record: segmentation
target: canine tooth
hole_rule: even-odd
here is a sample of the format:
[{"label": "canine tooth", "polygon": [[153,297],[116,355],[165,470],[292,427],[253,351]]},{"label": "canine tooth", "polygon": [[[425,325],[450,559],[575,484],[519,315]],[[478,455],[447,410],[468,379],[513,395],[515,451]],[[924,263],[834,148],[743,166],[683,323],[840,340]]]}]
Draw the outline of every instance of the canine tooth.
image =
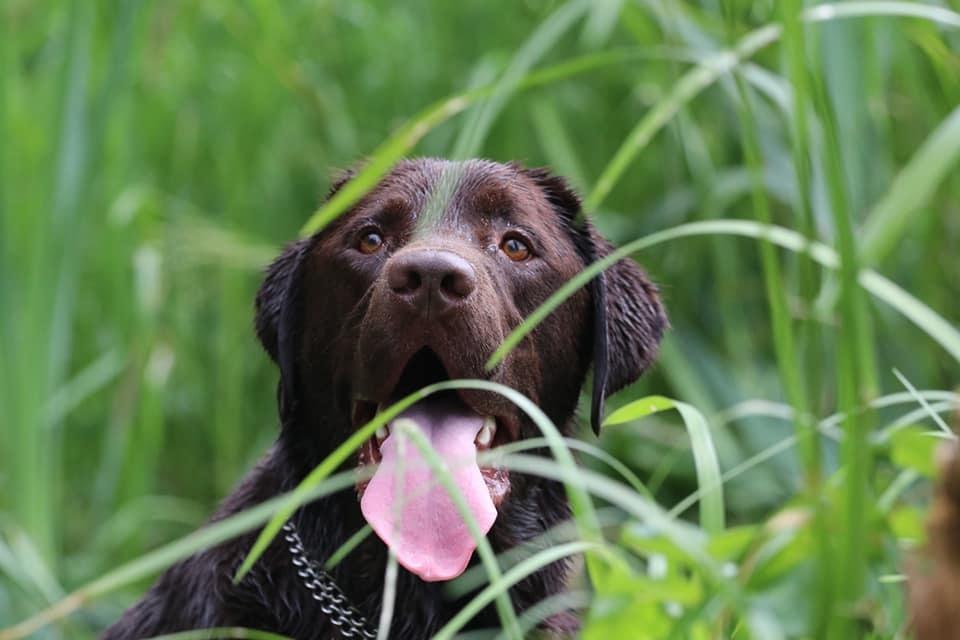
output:
[{"label": "canine tooth", "polygon": [[389,434],[388,428],[385,426],[381,426],[376,430],[375,435],[376,439],[381,442],[387,438]]},{"label": "canine tooth", "polygon": [[492,443],[496,430],[496,423],[494,417],[489,416],[484,419],[483,425],[476,439],[477,444],[481,446],[486,447]]}]

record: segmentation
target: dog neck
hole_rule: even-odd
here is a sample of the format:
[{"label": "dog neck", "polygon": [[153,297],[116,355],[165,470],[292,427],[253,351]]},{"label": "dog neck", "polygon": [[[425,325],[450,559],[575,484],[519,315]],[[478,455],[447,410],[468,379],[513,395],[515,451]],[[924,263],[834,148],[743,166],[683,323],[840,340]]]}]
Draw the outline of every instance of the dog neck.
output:
[{"label": "dog neck", "polygon": [[[498,554],[521,545],[531,545],[535,550],[549,546],[548,532],[570,518],[570,510],[562,484],[540,478],[525,477],[516,479],[510,496],[501,506],[497,520],[487,537],[494,552]],[[357,532],[366,526],[355,491],[351,488],[304,505],[293,518],[308,555],[322,564]],[[372,532],[328,572],[357,609],[370,620],[376,620],[379,615],[384,592],[387,548]],[[458,597],[451,596],[447,583],[427,583],[400,567],[395,592],[403,595],[405,624],[420,625],[420,629],[437,628],[463,607],[477,591]],[[275,449],[278,463],[275,468],[285,470],[281,483],[282,491],[291,491],[329,454],[319,447],[303,446],[302,433],[285,427]],[[527,577],[510,590],[511,599],[518,610],[522,611],[543,598],[565,590],[571,563],[560,560]],[[470,624],[475,628],[498,626],[498,618],[491,606]]]}]

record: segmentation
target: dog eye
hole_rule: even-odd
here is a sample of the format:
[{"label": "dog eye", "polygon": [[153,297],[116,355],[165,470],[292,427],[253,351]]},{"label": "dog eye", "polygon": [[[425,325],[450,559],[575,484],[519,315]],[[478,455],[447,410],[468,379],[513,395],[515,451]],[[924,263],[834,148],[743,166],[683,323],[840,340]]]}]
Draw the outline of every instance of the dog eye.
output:
[{"label": "dog eye", "polygon": [[368,255],[375,253],[381,249],[384,242],[380,233],[374,230],[367,230],[361,233],[358,243],[357,248],[360,252]]},{"label": "dog eye", "polygon": [[501,243],[500,248],[507,257],[516,262],[524,261],[530,257],[531,252],[527,244],[522,240],[514,236],[509,236],[504,238]]}]

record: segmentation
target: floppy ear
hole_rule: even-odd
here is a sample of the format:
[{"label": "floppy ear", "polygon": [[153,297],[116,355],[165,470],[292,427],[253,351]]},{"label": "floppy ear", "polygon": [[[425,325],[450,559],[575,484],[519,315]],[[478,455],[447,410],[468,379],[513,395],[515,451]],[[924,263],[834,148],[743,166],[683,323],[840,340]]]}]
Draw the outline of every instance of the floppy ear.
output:
[{"label": "floppy ear", "polygon": [[[592,280],[588,286],[591,295],[593,342],[593,390],[591,412],[591,426],[599,434],[605,398],[638,379],[654,360],[668,321],[657,288],[633,259],[622,259]],[[614,248],[595,228],[582,212],[580,199],[564,180],[545,169],[534,169],[526,171],[541,188],[566,225],[586,265],[610,254]]]},{"label": "floppy ear", "polygon": [[[300,320],[303,304],[301,288],[303,262],[319,236],[315,235],[311,238],[298,241],[287,246],[279,257],[274,260],[266,270],[266,275],[257,293],[255,303],[255,331],[264,348],[280,369],[280,382],[278,388],[278,399],[281,421],[285,423],[295,407],[296,389],[296,348],[301,329]],[[349,169],[335,174],[327,196],[327,200],[355,175],[355,170]]]},{"label": "floppy ear", "polygon": [[[617,262],[594,280],[594,327],[603,327],[606,335],[605,353],[595,353],[593,401],[590,421],[598,434],[603,414],[603,402],[606,397],[615,393],[638,379],[656,357],[663,334],[668,325],[668,319],[657,288],[634,260],[627,258]],[[594,251],[594,259],[602,258],[613,252],[613,246],[599,234],[590,222],[586,221],[585,226]]]},{"label": "floppy ear", "polygon": [[287,246],[281,255],[267,269],[266,276],[257,293],[255,304],[255,331],[264,348],[280,369],[280,380],[277,392],[281,422],[285,424],[295,406],[296,338],[300,333],[299,320],[303,303],[301,294],[302,268],[304,259],[313,243],[309,240],[301,240]]}]

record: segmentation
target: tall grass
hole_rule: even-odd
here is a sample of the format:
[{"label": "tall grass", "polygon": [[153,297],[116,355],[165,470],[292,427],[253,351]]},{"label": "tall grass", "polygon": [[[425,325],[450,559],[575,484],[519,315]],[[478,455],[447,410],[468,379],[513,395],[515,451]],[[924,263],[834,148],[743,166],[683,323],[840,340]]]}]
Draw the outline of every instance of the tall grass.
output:
[{"label": "tall grass", "polygon": [[[584,637],[717,638],[906,638],[899,570],[903,552],[920,542],[933,439],[925,430],[957,408],[960,299],[958,142],[960,13],[921,2],[765,3],[751,1],[644,3],[533,2],[499,9],[431,0],[393,8],[350,2],[33,2],[8,0],[0,9],[0,425],[0,637],[92,637],[166,565],[219,541],[264,526],[246,568],[296,505],[353,483],[333,471],[377,425],[369,425],[316,470],[298,491],[195,533],[189,533],[274,437],[273,372],[250,332],[251,302],[261,267],[285,240],[316,231],[342,213],[402,155],[488,156],[556,166],[581,187],[597,224],[660,281],[673,322],[660,365],[618,399],[599,445],[569,445],[542,415],[536,418],[556,462],[525,456],[518,447],[494,454],[505,466],[565,481],[576,512],[575,526],[554,533],[538,555],[496,557],[481,542],[482,570],[469,579],[481,593],[440,635],[451,638],[476,608],[493,601],[513,638],[558,602],[524,614],[512,611],[505,589],[539,565],[575,552],[588,557],[589,584],[571,600],[584,604]],[[499,359],[562,299],[609,265],[610,259],[580,274],[518,328],[491,360]],[[318,210],[326,172],[366,156],[361,174]]]}]

